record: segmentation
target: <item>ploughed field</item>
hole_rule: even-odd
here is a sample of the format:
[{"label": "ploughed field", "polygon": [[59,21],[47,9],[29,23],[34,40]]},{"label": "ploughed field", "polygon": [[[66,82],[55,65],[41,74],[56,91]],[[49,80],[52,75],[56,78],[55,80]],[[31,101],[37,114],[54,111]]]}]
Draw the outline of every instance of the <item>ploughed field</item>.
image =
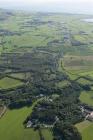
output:
[{"label": "ploughed field", "polygon": [[[31,116],[31,114],[36,108],[36,120],[41,121],[37,123],[42,126],[41,118],[47,115],[47,120],[48,121],[48,117],[52,117],[47,113],[52,112],[56,119],[51,126],[53,127],[57,120],[64,122],[64,125],[66,125],[68,119],[69,124],[75,124],[82,136],[82,140],[92,140],[93,138],[92,132],[93,126],[92,122],[86,121],[81,121],[81,115],[77,119],[76,114],[80,115],[80,110],[78,110],[80,105],[77,101],[79,99],[80,103],[86,104],[93,107],[93,99],[92,95],[93,89],[93,24],[89,22],[85,22],[81,19],[87,19],[89,16],[81,15],[43,13],[38,13],[14,12],[0,9],[0,105],[8,107],[3,116],[0,119],[0,136],[1,140],[31,140],[35,139],[40,140],[41,132],[45,140],[51,140],[55,137],[57,137],[56,133],[54,132],[52,128],[47,128],[43,127],[42,129],[36,130],[32,128],[26,129],[23,124],[27,117]],[[45,102],[44,106],[49,107],[47,111],[42,106],[43,103],[38,104],[37,100],[42,98],[43,97]],[[67,112],[66,121],[62,116]],[[74,109],[67,107],[72,105]],[[46,114],[42,114],[42,108]],[[2,111],[2,107],[0,107],[0,114]],[[79,112],[75,114],[76,108]],[[41,110],[40,114],[38,113],[38,109]],[[64,104],[68,105],[65,109]],[[60,99],[64,99],[62,103]],[[47,122],[49,126],[51,122]],[[41,108],[38,108],[39,104]],[[72,110],[72,114],[70,113]],[[33,116],[35,115],[33,112]],[[38,120],[37,115],[39,118]],[[42,125],[46,126],[45,124]],[[79,93],[76,92],[79,91]]]}]

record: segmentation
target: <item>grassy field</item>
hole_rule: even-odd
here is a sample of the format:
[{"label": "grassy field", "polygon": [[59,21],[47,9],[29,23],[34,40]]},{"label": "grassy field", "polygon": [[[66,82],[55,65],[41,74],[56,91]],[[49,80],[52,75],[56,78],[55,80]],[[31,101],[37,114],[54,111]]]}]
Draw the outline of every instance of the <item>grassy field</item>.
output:
[{"label": "grassy field", "polygon": [[[5,114],[0,120],[0,139],[3,140],[40,140],[38,131],[34,131],[33,129],[25,129],[23,126],[23,122],[26,118],[31,112],[33,108],[37,102],[33,104],[32,107],[26,108],[28,107],[20,108],[22,109],[12,110],[8,110]],[[43,134],[45,138],[45,140],[52,140],[52,138],[53,138],[51,133],[50,130],[46,130],[48,129],[44,130],[43,129]]]},{"label": "grassy field", "polygon": [[93,123],[92,123],[88,121],[83,121],[85,122],[82,122],[76,125],[76,126],[81,134],[82,134],[82,140],[92,140],[93,138]]},{"label": "grassy field", "polygon": [[6,77],[0,80],[0,89],[5,89],[12,88],[22,85],[23,83],[18,80],[17,80],[10,78]]},{"label": "grassy field", "polygon": [[89,105],[93,106],[93,91],[89,91],[85,92],[85,91],[81,93],[80,98],[81,102],[85,103]]},{"label": "grassy field", "polygon": [[[93,131],[92,133],[93,127],[93,122],[87,121],[83,121],[83,122],[76,124],[76,126],[81,134],[82,136],[82,140],[92,140],[93,138]],[[83,91],[80,96],[79,99],[80,97],[81,102],[88,104],[88,105],[93,106],[93,91],[86,91],[88,92]]]},{"label": "grassy field", "polygon": [[53,136],[50,130],[48,129],[43,129],[42,131],[43,137],[44,135],[45,140],[53,140]]},{"label": "grassy field", "polygon": [[31,111],[31,107],[29,108],[24,108],[17,110],[12,110],[11,112],[9,109],[2,119],[0,119],[0,139],[5,140],[29,140],[33,139],[31,140],[35,139],[39,140],[39,136],[37,132],[35,132],[31,129],[24,129],[23,124],[23,122],[27,116]]}]

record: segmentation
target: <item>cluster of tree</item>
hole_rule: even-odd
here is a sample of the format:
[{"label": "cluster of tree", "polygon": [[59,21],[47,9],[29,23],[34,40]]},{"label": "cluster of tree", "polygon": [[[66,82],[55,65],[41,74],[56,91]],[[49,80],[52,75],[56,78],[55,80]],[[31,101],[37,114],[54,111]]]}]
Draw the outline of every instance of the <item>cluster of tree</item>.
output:
[{"label": "cluster of tree", "polygon": [[55,140],[82,140],[82,136],[81,135],[73,125],[70,125],[66,124],[68,125],[63,125],[63,123],[61,122],[57,122],[59,123],[56,123],[53,129],[54,139]]},{"label": "cluster of tree", "polygon": [[49,124],[53,124],[54,121],[55,123],[56,116],[60,119],[58,120],[62,120],[67,123],[67,121],[72,124],[73,123],[75,124],[76,123],[81,120],[82,120],[82,115],[81,111],[79,107],[79,103],[80,104],[78,99],[79,93],[79,89],[76,88],[78,87],[74,87],[77,89],[75,90],[74,91],[73,84],[71,88],[70,86],[62,90],[60,90],[60,94],[61,94],[59,98],[58,98],[53,101],[54,102],[46,101],[45,100],[41,102],[35,107],[33,112],[30,117],[31,117],[32,120],[37,119],[41,123]]},{"label": "cluster of tree", "polygon": [[79,98],[80,93],[81,89],[79,85],[77,83],[73,82],[72,81],[72,85],[70,85],[67,87],[63,89],[58,89],[59,93],[57,94],[61,95],[55,99],[50,100],[49,98],[38,103],[33,110],[33,111],[30,116],[28,116],[24,123],[25,125],[29,120],[34,124],[49,125],[53,127],[53,131],[55,138],[55,140],[59,140],[63,139],[68,140],[74,140],[76,138],[77,140],[81,140],[81,136],[80,135],[77,131],[76,128],[73,127],[73,125],[83,120],[84,119],[80,108],[80,102],[78,98]]},{"label": "cluster of tree", "polygon": [[21,34],[22,33],[10,31],[5,29],[0,29],[0,36],[5,36],[3,35],[7,36],[11,36],[16,35],[20,36]]},{"label": "cluster of tree", "polygon": [[[26,53],[22,54],[18,53],[2,53],[1,58],[1,67],[5,69],[4,70],[10,69],[11,71],[9,74],[13,72],[17,72],[17,73],[21,71],[25,73],[24,74],[29,71],[29,73],[31,73],[27,79],[25,76],[23,81],[24,83],[25,84],[20,87],[18,87],[10,89],[3,91],[1,91],[0,96],[1,99],[11,108],[21,107],[21,106],[30,104],[32,101],[32,98],[36,98],[34,97],[41,94],[46,95],[48,95],[54,93],[55,93],[59,90],[55,87],[56,82],[58,82],[67,79],[68,77],[65,73],[61,73],[57,71],[57,69],[58,59],[56,58],[58,54],[57,53],[55,58],[53,53],[51,56],[51,53],[46,51],[40,50],[35,50],[31,52],[33,53]],[[2,72],[1,77],[4,76],[8,75],[8,73],[7,72],[6,74]],[[5,61],[10,62],[5,65]],[[31,98],[31,101],[28,100],[30,100]],[[60,58],[60,55],[59,56]]]},{"label": "cluster of tree", "polygon": [[28,106],[33,105],[31,104],[35,101],[35,97],[33,96],[31,91],[28,91],[27,93],[26,87],[25,89],[25,85],[24,87],[16,88],[12,91],[9,90],[8,92],[7,90],[2,92],[1,94],[0,92],[0,99],[2,99],[2,102],[11,109],[16,108],[20,108],[24,106]]},{"label": "cluster of tree", "polygon": [[72,40],[72,42],[71,40],[72,46],[76,46],[87,45],[87,43],[84,43],[76,40]]}]

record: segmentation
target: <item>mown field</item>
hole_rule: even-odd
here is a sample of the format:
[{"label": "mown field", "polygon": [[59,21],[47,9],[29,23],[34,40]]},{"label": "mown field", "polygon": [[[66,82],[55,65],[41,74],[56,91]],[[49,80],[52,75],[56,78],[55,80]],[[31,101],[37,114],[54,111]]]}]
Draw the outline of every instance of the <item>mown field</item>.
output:
[{"label": "mown field", "polygon": [[93,123],[88,121],[83,121],[85,122],[82,122],[76,125],[76,126],[81,134],[82,134],[82,140],[92,140],[93,138],[93,131],[92,133],[93,129]]},{"label": "mown field", "polygon": [[[33,104],[32,107],[27,107],[29,108],[25,107],[20,109],[11,110],[7,110],[7,111],[4,116],[0,119],[0,139],[3,140],[34,140],[32,139],[36,140],[40,140],[39,134],[38,131],[34,131],[33,129],[25,129],[23,125],[23,123],[25,119],[27,116],[28,115],[32,112],[31,111],[35,104]],[[52,140],[53,136],[52,138],[52,132],[51,134],[50,130],[46,129],[42,131],[43,134],[45,138],[45,140]]]},{"label": "mown field", "polygon": [[82,92],[80,96],[80,98],[81,102],[85,103],[91,106],[93,106],[93,91],[88,91],[86,92]]},{"label": "mown field", "polygon": [[[31,109],[32,108],[22,108],[24,109],[10,111],[9,109],[1,120],[0,118],[0,135],[1,139],[7,140],[8,138],[9,140],[16,139],[14,140],[18,139],[16,140],[25,139],[30,139],[32,135],[34,136],[33,137],[37,139],[38,138],[38,134],[36,133],[34,134],[35,133],[31,130],[29,131],[25,130],[22,124],[26,116],[26,114],[30,113]],[[5,133],[6,131],[6,135]]]},{"label": "mown field", "polygon": [[[82,140],[92,140],[93,138],[93,133],[92,135],[93,131],[92,133],[93,127],[93,122],[91,122],[86,120],[82,122],[77,124],[76,126],[81,134],[82,134]],[[86,91],[81,92],[80,99],[81,102],[84,103],[89,104],[87,105],[93,106],[93,91],[92,90],[90,91],[84,92]]]}]

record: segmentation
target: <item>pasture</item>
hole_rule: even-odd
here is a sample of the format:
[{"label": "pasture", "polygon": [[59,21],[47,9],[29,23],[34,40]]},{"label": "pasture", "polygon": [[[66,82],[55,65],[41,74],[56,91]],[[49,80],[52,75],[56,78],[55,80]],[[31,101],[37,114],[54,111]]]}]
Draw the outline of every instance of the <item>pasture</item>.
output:
[{"label": "pasture", "polygon": [[76,126],[81,134],[82,136],[82,140],[92,140],[93,138],[93,131],[92,133],[93,129],[93,123],[92,123],[88,121],[84,121],[80,123],[76,125]]},{"label": "pasture", "polygon": [[89,91],[85,92],[86,91],[82,92],[79,98],[80,98],[81,102],[85,103],[91,106],[93,106],[93,91]]},{"label": "pasture", "polygon": [[24,83],[22,82],[21,82],[18,80],[17,80],[10,78],[6,77],[0,80],[0,89],[6,89],[13,88],[19,86],[20,86]]},{"label": "pasture", "polygon": [[[23,125],[23,123],[26,118],[31,112],[33,108],[37,102],[36,102],[30,107],[25,107],[20,109],[8,110],[7,111],[4,116],[0,119],[0,139],[5,140],[34,140],[32,139],[36,140],[40,140],[39,134],[38,131],[34,131],[34,130],[30,128],[31,129],[25,129]],[[46,129],[44,130],[42,130],[42,132],[45,138],[45,140],[52,140],[52,138],[53,138],[51,133],[50,130]]]}]

